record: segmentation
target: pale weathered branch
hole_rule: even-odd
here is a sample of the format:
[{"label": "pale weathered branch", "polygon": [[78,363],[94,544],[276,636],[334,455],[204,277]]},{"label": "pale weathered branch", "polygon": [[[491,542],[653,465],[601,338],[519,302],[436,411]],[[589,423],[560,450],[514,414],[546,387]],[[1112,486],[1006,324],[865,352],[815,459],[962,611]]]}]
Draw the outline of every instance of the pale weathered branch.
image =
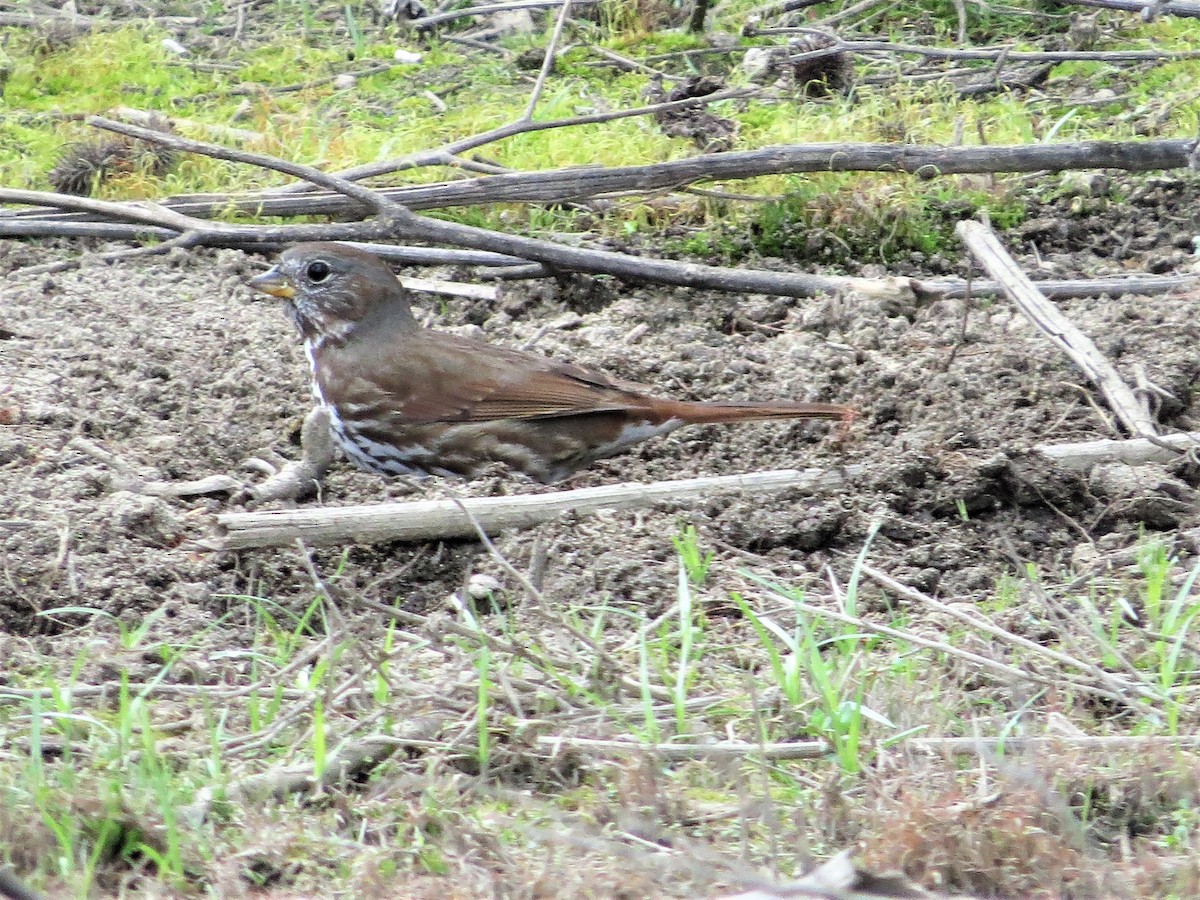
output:
[{"label": "pale weathered branch", "polygon": [[1111,409],[1127,430],[1135,436],[1152,436],[1157,434],[1157,426],[1144,399],[1138,398],[1092,341],[1045,297],[1011,257],[988,225],[973,221],[961,221],[955,230],[976,259],[1004,288],[1007,295],[1033,324],[1063,350],[1099,389]]},{"label": "pale weathered branch", "polygon": [[[1142,13],[1151,3],[1147,0],[1057,0],[1062,4]],[[1158,4],[1157,13],[1185,17],[1200,17],[1200,4],[1191,0],[1167,0],[1167,2]]]},{"label": "pale weathered branch", "polygon": [[542,735],[537,738],[537,745],[553,752],[558,752],[560,748],[581,751],[597,751],[607,754],[621,753],[638,754],[650,754],[667,760],[681,760],[752,756],[763,759],[776,760],[819,759],[832,752],[829,744],[823,740],[786,742],[764,744],[736,741],[717,741],[693,744],[673,743],[650,744],[627,740],[593,739],[560,735]]},{"label": "pale weathered branch", "polygon": [[[224,550],[290,545],[298,537],[313,546],[349,542],[416,541],[471,537],[477,534],[473,517],[489,535],[505,529],[534,527],[567,512],[585,516],[601,510],[625,510],[649,507],[657,503],[688,502],[715,492],[738,490],[754,492],[796,488],[836,490],[860,475],[864,467],[855,465],[835,470],[777,470],[744,475],[721,476],[649,483],[630,483],[541,494],[364,505],[360,506],[222,514],[217,517],[218,535],[198,542],[207,549]],[[1200,444],[1200,432],[1149,439],[1113,440],[1039,445],[1033,449],[1068,470],[1085,470],[1101,462],[1149,463],[1169,461]]]},{"label": "pale weathered branch", "polygon": [[[1168,276],[1146,275],[1125,275],[1076,280],[1062,280],[1054,279],[1034,282],[1038,290],[1048,298],[1080,298],[1106,295],[1117,297],[1127,294],[1149,296],[1194,289],[1200,275],[1181,274]],[[1004,293],[1004,288],[997,281],[940,279],[912,279],[911,286],[918,297],[934,299],[961,299],[967,297],[994,297]]]},{"label": "pale weathered branch", "polygon": [[1175,61],[1200,58],[1200,51],[1126,50],[1099,51],[1079,50],[1035,51],[1017,51],[1007,47],[963,49],[904,44],[887,41],[845,41],[830,32],[806,27],[782,27],[760,28],[748,26],[744,33],[748,35],[818,34],[834,42],[830,46],[816,50],[793,54],[788,58],[797,61],[819,58],[841,51],[856,53],[881,53],[915,55],[928,59],[934,59],[1053,63],[1071,61],[1118,62]]},{"label": "pale weathered branch", "polygon": [[543,494],[394,503],[335,508],[234,513],[217,516],[219,535],[200,543],[209,549],[230,550],[256,546],[287,546],[299,538],[312,547],[342,542],[413,541],[476,536],[474,518],[489,535],[511,528],[527,528],[551,520],[567,511],[584,516],[598,511],[643,508],[659,502],[683,502],[727,490],[766,491],[790,488],[837,488],[860,473],[861,467],[850,467],[845,471],[789,470],[690,479],[643,484],[631,483],[562,491]]},{"label": "pale weathered branch", "polygon": [[[280,171],[342,193],[376,214],[373,220],[360,226],[365,233],[350,238],[397,236],[520,256],[562,270],[614,275],[630,280],[650,281],[687,287],[805,297],[850,288],[869,289],[873,284],[856,279],[836,279],[822,276],[742,270],[661,260],[641,259],[620,253],[583,249],[420,216],[366,187],[309,167],[260,153],[236,150],[91,116],[89,124],[162,146]],[[203,243],[206,238],[231,233],[277,240],[275,228],[258,231],[252,226],[221,226],[160,209],[149,210],[139,204],[119,204],[131,219],[197,232],[196,242]],[[62,198],[37,192],[0,192],[0,201],[6,193],[14,196],[14,202],[45,203],[47,197]],[[58,201],[69,207],[88,209],[101,201],[72,198]],[[297,226],[320,229],[336,226]]]},{"label": "pale weathered branch", "polygon": [[[408,27],[419,29],[428,29],[443,23],[465,17],[474,17],[515,10],[552,8],[563,5],[563,0],[512,0],[512,2],[469,6],[441,13],[434,14],[410,20],[406,23]],[[593,5],[600,0],[572,0],[573,4],[581,6]]]},{"label": "pale weathered branch", "polygon": [[[412,210],[422,210],[504,203],[567,203],[631,192],[642,193],[678,189],[700,182],[740,180],[780,174],[863,171],[908,173],[927,180],[944,175],[1048,172],[1108,168],[1130,171],[1152,171],[1187,168],[1196,141],[1190,138],[1146,141],[1090,141],[1054,144],[954,147],[915,146],[900,144],[833,143],[784,145],[749,151],[733,151],[639,166],[579,166],[533,172],[521,172],[433,184],[378,189],[377,193]],[[279,190],[244,195],[183,195],[165,199],[158,205],[192,217],[209,218],[234,212],[260,216],[327,215],[340,217],[360,212],[359,204],[338,192],[295,194]],[[347,170],[355,177],[366,177],[360,170]]]},{"label": "pale weathered branch", "polygon": [[1200,431],[1155,437],[1151,439],[1139,438],[1124,440],[1103,440],[1039,445],[1036,450],[1064,468],[1079,471],[1085,471],[1095,465],[1105,463],[1125,463],[1131,465],[1154,463],[1167,463],[1177,458],[1180,454],[1200,448]]}]

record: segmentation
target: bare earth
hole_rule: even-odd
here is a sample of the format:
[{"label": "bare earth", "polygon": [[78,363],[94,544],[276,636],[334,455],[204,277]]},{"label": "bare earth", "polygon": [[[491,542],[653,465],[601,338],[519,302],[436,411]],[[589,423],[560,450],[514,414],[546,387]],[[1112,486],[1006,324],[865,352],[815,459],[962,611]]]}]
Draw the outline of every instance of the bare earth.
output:
[{"label": "bare earth", "polygon": [[[511,283],[498,304],[432,297],[419,300],[434,327],[477,326],[488,340],[519,347],[541,332],[536,351],[600,367],[674,397],[703,399],[820,399],[854,404],[862,413],[847,439],[838,442],[827,424],[694,427],[594,467],[570,482],[572,487],[795,467],[865,464],[869,474],[847,491],[831,495],[721,498],[694,507],[549,525],[535,536],[552,550],[545,580],[549,599],[605,590],[618,602],[658,603],[674,589],[668,535],[680,520],[694,521],[706,542],[762,554],[788,573],[817,575],[838,553],[857,552],[874,517],[885,524],[871,557],[916,587],[954,597],[986,596],[1015,554],[1052,572],[1069,570],[1072,552],[1091,535],[1109,549],[1135,539],[1140,519],[1157,530],[1198,524],[1190,502],[1197,475],[1182,463],[1128,497],[1098,496],[1081,481],[1028,459],[1024,451],[1038,443],[1116,437],[1080,375],[1004,301],[942,302],[924,308],[857,298],[801,300],[602,285],[578,278],[568,285]],[[55,633],[62,627],[34,614],[59,606],[92,606],[134,619],[165,603],[181,621],[228,610],[232,595],[248,594],[304,603],[312,585],[287,550],[223,556],[195,552],[188,542],[206,534],[213,513],[238,508],[225,498],[154,499],[116,488],[128,477],[182,481],[224,472],[254,482],[242,461],[266,454],[296,457],[299,423],[310,404],[302,348],[273,300],[256,298],[243,282],[267,263],[239,252],[199,251],[157,260],[36,277],[10,276],[4,288],[0,374],[3,551],[8,595],[0,621],[17,634]],[[1195,296],[1066,300],[1062,306],[1131,381],[1136,368],[1173,395],[1166,424],[1184,431],[1198,427],[1189,402],[1200,373]],[[480,547],[355,547],[349,572],[364,585],[409,564],[373,596],[423,607],[454,591],[466,572],[490,569]],[[461,482],[390,483],[340,462],[325,485],[324,504],[547,490],[517,477]],[[1085,252],[1055,253],[1042,246],[1044,264],[1054,276],[1121,274],[1123,267]],[[8,270],[69,255],[43,246],[3,243],[0,264]],[[507,535],[501,547],[519,566],[535,535]],[[78,448],[78,436],[113,455],[112,464]],[[1152,233],[1153,253],[1172,249],[1161,233]]]},{"label": "bare earth", "polygon": [[[947,598],[981,601],[994,596],[1000,577],[1032,562],[1051,579],[1069,579],[1085,561],[1137,543],[1140,530],[1172,533],[1200,525],[1196,502],[1200,471],[1190,462],[1141,469],[1141,479],[1072,476],[1028,455],[1035,444],[1116,437],[1090,385],[1004,300],[920,306],[850,297],[797,300],[630,286],[575,277],[564,282],[508,284],[497,304],[436,297],[417,300],[434,327],[473,327],[489,340],[596,366],[681,399],[823,399],[854,404],[862,414],[843,439],[827,424],[693,427],[596,466],[571,481],[571,487],[784,468],[865,465],[867,474],[841,492],[733,496],[645,511],[566,520],[496,539],[499,549],[518,569],[527,570],[537,546],[546,551],[543,595],[562,609],[588,599],[655,615],[674,600],[678,564],[668,537],[690,522],[723,565],[754,565],[796,586],[823,586],[827,565],[844,574],[875,521],[882,523],[869,560],[912,587]],[[243,596],[262,597],[300,615],[316,593],[297,549],[219,554],[198,550],[193,541],[211,533],[214,513],[245,508],[231,495],[158,500],[129,489],[139,480],[183,481],[225,472],[253,484],[263,476],[243,466],[247,458],[296,458],[299,423],[310,405],[302,347],[274,301],[256,298],[244,285],[268,260],[232,251],[204,250],[47,276],[6,275],[0,313],[0,657],[11,674],[47,656],[69,661],[97,626],[92,614],[44,612],[67,607],[99,608],[133,625],[160,608],[155,640],[178,645],[217,619],[193,670],[177,665],[170,677],[220,680],[221,665],[204,661],[223,646],[242,647],[249,627]],[[1004,239],[1036,273],[1035,243],[1046,275],[1063,278],[1140,270],[1187,271],[1194,266],[1187,243],[1200,229],[1193,189],[1164,178],[1132,207],[1096,201],[1094,213],[1071,217],[1058,208]],[[1131,382],[1138,371],[1170,394],[1162,418],[1168,429],[1200,429],[1192,400],[1200,375],[1200,321],[1193,296],[1077,299],[1060,304]],[[473,573],[495,574],[509,590],[517,586],[476,542],[313,551],[318,569],[355,594],[415,611],[435,611]],[[513,476],[466,483],[384,481],[338,461],[316,505],[550,490]],[[67,244],[0,242],[0,268],[7,272],[75,254]],[[1176,546],[1185,566],[1196,548],[1186,540]],[[112,677],[99,665],[84,677]]]}]

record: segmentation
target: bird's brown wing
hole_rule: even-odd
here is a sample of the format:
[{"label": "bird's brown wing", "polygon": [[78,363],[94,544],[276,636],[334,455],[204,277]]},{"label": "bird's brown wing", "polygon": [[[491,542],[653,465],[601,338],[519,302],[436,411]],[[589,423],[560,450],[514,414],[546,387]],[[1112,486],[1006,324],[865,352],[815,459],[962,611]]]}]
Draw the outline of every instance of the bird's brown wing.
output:
[{"label": "bird's brown wing", "polygon": [[627,409],[653,409],[654,400],[640,393],[637,385],[623,384],[598,371],[441,332],[422,331],[419,339],[397,346],[356,349],[357,372],[343,371],[349,377],[338,392],[362,403],[375,404],[386,395],[405,425],[445,421],[483,421],[505,418],[528,419]]}]

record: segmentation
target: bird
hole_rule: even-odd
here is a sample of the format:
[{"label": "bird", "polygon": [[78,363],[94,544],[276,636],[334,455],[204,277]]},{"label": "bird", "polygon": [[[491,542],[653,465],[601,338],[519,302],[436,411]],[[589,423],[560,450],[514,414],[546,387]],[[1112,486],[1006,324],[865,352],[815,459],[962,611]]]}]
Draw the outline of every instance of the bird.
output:
[{"label": "bird", "polygon": [[620,453],[637,443],[687,425],[778,419],[851,419],[854,411],[849,406],[812,402],[701,402],[656,398],[643,386],[617,380],[603,371],[420,326],[412,311],[409,294],[384,260],[366,251],[334,242],[298,243],[282,253],[274,267],[249,281],[250,288],[286,301],[285,310],[301,336],[311,370],[313,394],[318,406],[327,411],[334,440],[358,467],[382,475],[430,475],[475,478],[499,462],[544,484],[561,481],[596,460]]}]

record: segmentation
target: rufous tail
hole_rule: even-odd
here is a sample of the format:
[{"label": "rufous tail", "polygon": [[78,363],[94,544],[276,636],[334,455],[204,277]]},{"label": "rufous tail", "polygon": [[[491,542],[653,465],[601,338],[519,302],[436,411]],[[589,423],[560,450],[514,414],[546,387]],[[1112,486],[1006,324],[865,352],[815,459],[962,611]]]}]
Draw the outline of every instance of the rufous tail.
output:
[{"label": "rufous tail", "polygon": [[678,418],[690,424],[715,424],[759,420],[795,418],[806,419],[838,419],[850,422],[855,416],[855,409],[843,405],[809,402],[748,402],[744,403],[665,401],[658,412],[672,418]]}]

